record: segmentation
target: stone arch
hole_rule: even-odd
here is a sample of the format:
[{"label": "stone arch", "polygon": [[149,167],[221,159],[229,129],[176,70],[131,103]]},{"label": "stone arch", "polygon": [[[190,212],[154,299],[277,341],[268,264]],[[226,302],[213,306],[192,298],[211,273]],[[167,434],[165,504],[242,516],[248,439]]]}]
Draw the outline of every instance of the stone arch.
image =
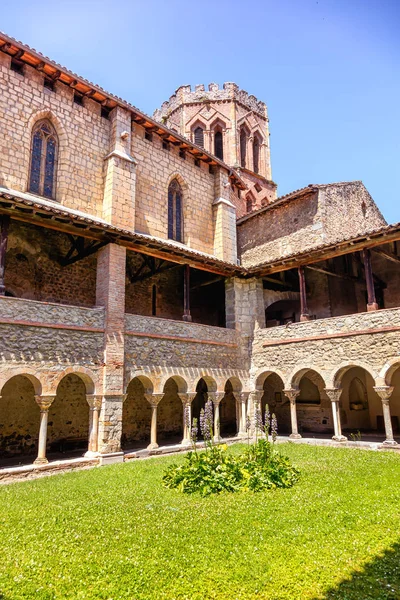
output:
[{"label": "stone arch", "polygon": [[400,357],[395,357],[386,362],[386,363],[379,373],[377,380],[377,385],[386,385],[390,386],[392,383],[392,379],[394,374],[400,366]]},{"label": "stone arch", "polygon": [[147,375],[141,374],[137,374],[131,378],[126,388],[126,396],[123,404],[122,415],[122,424],[121,447],[126,450],[139,446],[143,446],[144,442],[149,440],[150,436],[151,414],[151,406],[145,396],[153,393],[154,387],[152,380]]},{"label": "stone arch", "polygon": [[62,187],[59,183],[60,179],[59,175],[65,172],[68,168],[68,136],[67,131],[63,124],[61,119],[50,109],[42,109],[31,114],[27,121],[25,131],[24,151],[25,171],[25,189],[29,191],[29,176],[30,164],[31,144],[32,132],[35,125],[38,121],[46,119],[52,124],[56,131],[59,143],[58,152],[58,157],[56,193],[62,197],[61,191]]},{"label": "stone arch", "polygon": [[204,407],[208,397],[208,394],[217,391],[217,384],[214,378],[205,374],[201,375],[201,373],[197,381],[195,390],[196,394],[192,402],[192,419],[197,418],[195,419],[199,420],[200,412]]},{"label": "stone arch", "polygon": [[10,370],[7,374],[3,374],[0,378],[0,398],[4,386],[11,378],[15,377],[20,376],[24,377],[29,380],[33,387],[35,395],[41,396],[43,387],[39,377],[40,374],[36,371],[32,369],[28,368],[19,368],[21,369]]},{"label": "stone arch", "polygon": [[293,293],[294,297],[289,297],[277,299],[268,306],[265,311],[266,327],[270,327],[294,323],[300,319],[300,301],[299,294]]},{"label": "stone arch", "polygon": [[380,430],[384,435],[384,425],[381,399],[376,393],[374,389],[376,382],[372,371],[367,365],[357,362],[357,364],[345,364],[340,366],[334,373],[333,380],[336,387],[342,390],[340,397],[340,409],[342,429],[351,433],[364,432],[371,430]]},{"label": "stone arch", "polygon": [[205,137],[204,135],[207,128],[207,127],[204,121],[199,118],[198,118],[191,124],[190,129],[191,139],[193,143],[197,143],[195,139],[195,133],[198,128],[202,129],[203,133],[203,144],[201,147],[205,148]]},{"label": "stone arch", "polygon": [[243,386],[239,378],[235,376],[230,376],[226,381],[224,385],[224,395],[221,401],[219,410],[220,422],[220,432],[223,437],[230,437],[238,434],[241,415],[240,412],[240,396]]},{"label": "stone arch", "polygon": [[280,291],[264,289],[264,305],[265,309],[266,309],[273,304],[279,301],[284,300],[295,300],[299,301],[299,292],[284,291],[286,292]]},{"label": "stone arch", "polygon": [[261,413],[264,420],[267,404],[270,415],[275,414],[278,426],[279,433],[290,433],[291,429],[290,410],[290,406],[287,398],[284,393],[284,378],[282,374],[275,371],[267,371],[259,375],[256,385],[260,392]]},{"label": "stone arch", "polygon": [[16,456],[36,454],[39,428],[40,412],[35,397],[41,389],[41,385],[35,375],[21,371],[15,372],[4,381],[1,388],[0,403],[0,457],[5,458]]},{"label": "stone arch", "polygon": [[213,120],[210,124],[210,130],[214,131],[217,127],[221,128],[222,132],[223,132],[226,130],[227,126],[226,122],[221,118],[219,116]]},{"label": "stone arch", "polygon": [[95,381],[97,381],[97,376],[90,370],[85,367],[75,366],[77,367],[69,367],[62,371],[57,377],[54,382],[54,387],[56,390],[61,381],[68,375],[76,375],[81,379],[85,386],[86,394],[96,394],[96,388]]},{"label": "stone arch", "polygon": [[165,386],[169,380],[173,380],[176,384],[178,393],[186,393],[188,389],[188,385],[185,379],[181,375],[173,374],[168,374],[163,376],[160,383],[160,388],[163,392],[165,388]]},{"label": "stone arch", "polygon": [[[326,387],[341,388],[341,384],[343,377],[348,370],[355,368],[360,368],[367,372],[372,378],[375,385],[375,375],[373,371],[370,366],[365,364],[366,363],[358,362],[356,363],[346,363],[342,364],[333,372],[329,378],[329,383]],[[332,385],[329,384],[332,382]]]},{"label": "stone arch", "polygon": [[80,452],[88,449],[89,436],[90,412],[87,395],[95,392],[93,379],[86,373],[84,368],[75,368],[71,367],[62,372],[55,382],[56,388],[54,400],[49,409],[48,418],[48,433],[47,438],[50,451],[69,452]]},{"label": "stone arch", "polygon": [[264,383],[267,378],[271,375],[275,375],[281,379],[284,384],[285,379],[283,374],[280,370],[276,369],[272,370],[259,369],[256,373],[254,378],[255,382],[255,390],[259,391],[263,390]]},{"label": "stone arch", "polygon": [[324,387],[327,387],[325,381],[324,375],[314,368],[312,367],[304,367],[299,369],[289,378],[289,382],[288,389],[299,389],[300,380],[308,373],[310,374],[314,374],[318,375],[321,379]]},{"label": "stone arch", "polygon": [[300,433],[306,432],[317,433],[332,433],[333,429],[332,404],[325,390],[327,385],[323,374],[314,368],[310,367],[304,367],[297,370],[289,379],[288,389],[297,389],[299,393],[296,399],[296,404],[298,427]]}]

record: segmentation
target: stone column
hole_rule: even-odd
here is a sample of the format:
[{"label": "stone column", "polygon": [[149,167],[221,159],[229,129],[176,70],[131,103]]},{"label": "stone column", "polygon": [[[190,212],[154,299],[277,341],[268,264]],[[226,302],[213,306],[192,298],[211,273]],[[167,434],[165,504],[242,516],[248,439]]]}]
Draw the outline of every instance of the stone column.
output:
[{"label": "stone column", "polygon": [[334,388],[330,389],[325,388],[325,391],[331,401],[332,405],[332,411],[334,427],[334,435],[332,438],[333,440],[342,442],[343,441],[347,441],[347,437],[343,435],[342,436],[340,415],[339,406],[339,402],[342,391],[342,389],[338,389]]},{"label": "stone column", "polygon": [[191,408],[191,404],[196,395],[196,392],[191,392],[187,393],[179,393],[178,395],[182,401],[183,409],[183,439],[181,443],[183,446],[187,446],[191,444],[191,425],[192,421]]},{"label": "stone column", "polygon": [[389,400],[394,388],[389,386],[378,386],[374,388],[375,392],[381,397],[384,421],[386,437],[385,441],[383,443],[384,445],[393,446],[397,446],[397,443],[394,439],[393,434],[393,430],[391,420],[391,415],[390,411]]},{"label": "stone column", "polygon": [[243,392],[238,394],[240,405],[240,417],[239,426],[238,437],[247,437],[246,424],[246,415],[247,417],[246,410],[247,402],[250,392]]},{"label": "stone column", "polygon": [[248,402],[248,408],[247,413],[250,419],[250,434],[252,437],[255,433],[255,413],[258,406],[261,411],[261,401],[264,391],[262,390],[254,390],[249,393]]},{"label": "stone column", "polygon": [[297,416],[297,412],[296,399],[300,393],[300,389],[288,389],[282,391],[289,400],[290,404],[291,427],[292,431],[289,437],[293,439],[299,439],[302,437],[298,431]]},{"label": "stone column", "polygon": [[144,394],[145,399],[150,403],[152,412],[151,417],[151,426],[150,443],[147,447],[148,451],[149,450],[157,449],[159,447],[157,441],[157,407],[164,395],[164,393],[159,394]]},{"label": "stone column", "polygon": [[225,395],[225,392],[214,392],[208,394],[208,399],[212,400],[214,409],[214,439],[213,437],[214,442],[218,442],[221,440],[220,431],[220,417],[219,406],[221,401]]},{"label": "stone column", "polygon": [[102,395],[95,395],[87,394],[86,398],[90,408],[89,433],[89,439],[88,450],[85,454],[85,457],[93,457],[98,455],[98,442],[99,420],[99,415],[102,403]]},{"label": "stone column", "polygon": [[36,395],[35,400],[40,408],[40,426],[39,430],[38,451],[38,455],[33,464],[41,465],[39,464],[47,464],[48,460],[46,457],[47,429],[48,421],[48,411],[56,396],[55,395],[49,396],[44,396]]}]

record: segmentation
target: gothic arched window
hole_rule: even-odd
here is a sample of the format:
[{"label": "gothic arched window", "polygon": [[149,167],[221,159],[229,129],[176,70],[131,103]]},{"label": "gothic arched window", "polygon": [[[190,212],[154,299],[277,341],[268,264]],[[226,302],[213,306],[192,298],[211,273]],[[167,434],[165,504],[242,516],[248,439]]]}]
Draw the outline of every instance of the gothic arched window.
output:
[{"label": "gothic arched window", "polygon": [[179,182],[175,179],[173,179],[170,184],[168,190],[168,238],[181,242],[183,241],[182,229],[182,190]]},{"label": "gothic arched window", "polygon": [[214,153],[216,157],[222,160],[223,160],[223,136],[222,131],[218,130],[216,130],[214,136]]},{"label": "gothic arched window", "polygon": [[240,161],[241,167],[246,168],[247,143],[247,135],[246,131],[243,127],[240,131]]},{"label": "gothic arched window", "polygon": [[253,145],[253,170],[255,173],[259,173],[259,163],[260,147],[260,143],[259,139],[257,135],[254,136]]},{"label": "gothic arched window", "polygon": [[194,133],[194,143],[201,147],[204,147],[204,131],[202,127],[199,126],[195,128]]},{"label": "gothic arched window", "polygon": [[47,120],[41,120],[34,126],[32,134],[31,157],[29,185],[29,191],[36,194],[49,198],[54,198],[55,194],[56,173],[58,149],[58,142],[55,130],[51,123]]}]

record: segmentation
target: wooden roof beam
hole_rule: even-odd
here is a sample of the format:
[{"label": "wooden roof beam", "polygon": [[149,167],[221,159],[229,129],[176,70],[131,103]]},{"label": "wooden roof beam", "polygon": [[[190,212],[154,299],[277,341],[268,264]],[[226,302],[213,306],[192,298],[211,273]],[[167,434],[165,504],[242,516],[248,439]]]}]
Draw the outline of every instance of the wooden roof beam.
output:
[{"label": "wooden roof beam", "polygon": [[375,253],[389,260],[398,264],[400,263],[400,257],[388,250],[381,248],[376,247],[372,249],[374,253]]}]

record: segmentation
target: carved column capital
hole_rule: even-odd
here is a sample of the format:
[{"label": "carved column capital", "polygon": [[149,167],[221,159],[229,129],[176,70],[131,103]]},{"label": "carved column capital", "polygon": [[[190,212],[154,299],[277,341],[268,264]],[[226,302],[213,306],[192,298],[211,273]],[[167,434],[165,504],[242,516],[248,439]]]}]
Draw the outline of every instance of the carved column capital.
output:
[{"label": "carved column capital", "polygon": [[337,404],[340,400],[340,397],[342,393],[342,389],[340,388],[325,388],[324,390],[331,401],[332,402],[337,402]]},{"label": "carved column capital", "polygon": [[102,402],[102,395],[99,395],[87,394],[86,397],[88,403],[91,410],[98,410],[101,408]]},{"label": "carved column capital", "polygon": [[225,392],[210,392],[212,393],[208,393],[208,399],[211,399],[214,405],[220,404],[225,395]]},{"label": "carved column capital", "polygon": [[285,396],[289,399],[290,403],[295,403],[296,401],[296,399],[300,393],[300,390],[295,388],[291,389],[284,389],[283,392]]},{"label": "carved column capital", "polygon": [[394,387],[390,386],[377,386],[373,388],[380,397],[383,403],[389,403],[389,399],[392,393],[393,393]]},{"label": "carved column capital", "polygon": [[254,390],[249,393],[249,397],[250,397],[254,404],[259,404],[261,401],[262,396],[264,392],[260,390]]},{"label": "carved column capital", "polygon": [[38,405],[39,405],[41,412],[47,412],[56,397],[56,395],[48,395],[44,396],[39,395],[35,395],[35,400]]},{"label": "carved column capital", "polygon": [[197,394],[197,392],[185,392],[183,393],[179,393],[177,394],[179,398],[180,398],[183,405],[184,406],[191,405],[192,402]]},{"label": "carved column capital", "polygon": [[242,392],[237,395],[237,396],[240,402],[246,404],[247,401],[249,397],[250,393],[251,392]]},{"label": "carved column capital", "polygon": [[144,394],[145,399],[147,400],[152,407],[157,407],[157,406],[165,395],[164,393],[160,393],[156,394],[152,393],[154,394]]}]

